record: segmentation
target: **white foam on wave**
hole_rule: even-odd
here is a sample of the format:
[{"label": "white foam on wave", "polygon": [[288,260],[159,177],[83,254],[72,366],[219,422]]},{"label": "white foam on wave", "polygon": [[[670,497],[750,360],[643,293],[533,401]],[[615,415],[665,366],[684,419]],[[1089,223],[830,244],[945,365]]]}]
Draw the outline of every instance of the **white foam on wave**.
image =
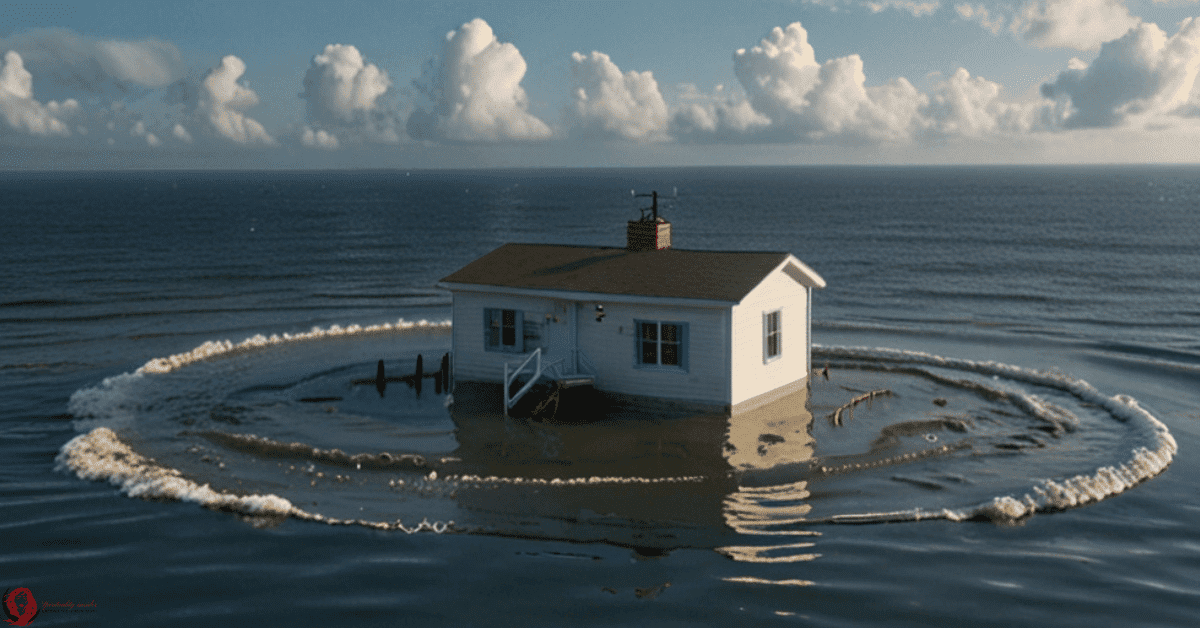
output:
[{"label": "white foam on wave", "polygon": [[[393,324],[319,328],[301,334],[257,335],[239,342],[209,341],[191,351],[149,361],[134,372],[107,378],[100,385],[73,393],[68,407],[80,420],[76,427],[89,430],[64,445],[57,459],[58,469],[68,469],[85,480],[107,480],[132,497],[186,501],[254,517],[287,517],[336,525],[359,525],[377,529],[445,532],[454,524],[423,521],[415,525],[331,518],[298,508],[278,495],[241,495],[218,491],[185,478],[182,473],[137,454],[112,431],[139,415],[141,401],[136,394],[136,383],[148,376],[171,372],[197,362],[219,356],[294,342],[420,328],[449,328],[450,322],[401,321]],[[887,348],[813,346],[816,353],[824,357],[934,367],[971,372],[1064,391],[1085,402],[1102,408],[1113,417],[1142,431],[1151,444],[1133,449],[1128,460],[1073,477],[1045,479],[1023,494],[999,496],[971,507],[836,515],[820,520],[809,520],[801,507],[787,513],[795,523],[861,523],[928,519],[963,520],[986,518],[1001,522],[1018,520],[1039,511],[1059,510],[1093,503],[1122,492],[1162,472],[1172,461],[1178,446],[1165,425],[1128,396],[1106,396],[1086,382],[1060,372],[1043,372],[991,361],[981,362]],[[643,477],[533,478],[443,474],[440,482],[435,471],[423,480],[445,486],[521,485],[539,487],[704,482],[705,476]],[[1069,411],[1026,392],[994,389],[1034,416],[1057,425],[1078,421]],[[745,526],[745,532],[779,534],[779,513],[768,513],[748,494],[734,500],[741,514],[754,525]],[[792,498],[801,504],[802,486]],[[781,487],[761,489],[776,494]]]},{"label": "white foam on wave", "polygon": [[401,319],[394,323],[386,323],[368,326],[352,325],[345,327],[333,325],[328,328],[313,327],[309,332],[293,334],[287,333],[268,336],[260,334],[246,339],[236,344],[228,340],[220,341],[209,341],[187,352],[150,360],[134,373],[167,373],[196,362],[222,355],[289,343],[333,337],[385,332],[418,328],[450,328],[450,321],[431,322],[424,319],[414,322]]},{"label": "white foam on wave", "polygon": [[162,465],[137,453],[118,437],[114,431],[106,427],[98,427],[85,434],[78,435],[62,447],[56,459],[56,470],[73,472],[83,480],[106,480],[130,497],[157,499],[197,503],[207,508],[255,517],[273,519],[292,518],[335,525],[355,525],[382,530],[396,530],[412,533],[427,531],[442,533],[453,528],[454,522],[431,522],[424,520],[410,527],[401,521],[383,522],[332,518],[300,509],[287,499],[273,494],[253,494],[243,495],[216,491],[208,484],[201,485],[184,477],[180,471]]},{"label": "white foam on wave", "polygon": [[[1100,467],[1094,473],[1059,479],[1045,479],[1021,496],[1005,495],[968,508],[932,510],[915,509],[891,512],[836,515],[826,520],[835,523],[857,523],[933,519],[961,521],[984,517],[999,522],[1010,522],[1022,519],[1040,511],[1060,510],[1090,504],[1118,494],[1161,473],[1170,465],[1177,450],[1177,444],[1167,427],[1131,397],[1124,395],[1106,396],[1086,382],[1057,371],[1038,371],[992,361],[984,362],[943,357],[921,352],[882,348],[826,346],[814,345],[814,353],[824,357],[924,365],[978,373],[1064,391],[1087,403],[1101,407],[1116,419],[1144,430],[1152,445],[1134,448],[1128,459],[1120,464]],[[1030,394],[1010,390],[1010,395],[1034,415],[1051,422],[1061,421],[1065,411]]]}]

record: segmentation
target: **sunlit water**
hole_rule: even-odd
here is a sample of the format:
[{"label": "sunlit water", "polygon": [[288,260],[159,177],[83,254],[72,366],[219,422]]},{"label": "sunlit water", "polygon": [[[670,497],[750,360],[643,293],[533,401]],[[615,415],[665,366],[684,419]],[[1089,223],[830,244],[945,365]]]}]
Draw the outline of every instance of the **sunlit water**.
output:
[{"label": "sunlit water", "polygon": [[[1197,256],[1187,237],[1200,196],[1191,170],[751,170],[520,172],[335,175],[125,175],[104,181],[75,177],[12,178],[3,184],[13,207],[40,207],[8,216],[5,263],[14,278],[1,303],[3,360],[6,535],[4,586],[29,588],[40,600],[97,599],[97,613],[134,623],[296,620],[314,613],[356,621],[471,622],[471,606],[499,607],[498,623],[791,622],[833,624],[916,623],[1181,624],[1200,601],[1193,458],[1200,351]],[[549,417],[504,418],[485,390],[448,392],[394,380],[381,392],[374,379],[378,359],[392,376],[409,373],[418,354],[432,367],[449,346],[448,298],[430,287],[442,276],[506,240],[620,245],[629,187],[681,188],[673,219],[678,247],[789,250],[821,272],[831,287],[815,294],[816,367],[809,390],[747,416],[586,396],[565,399]],[[86,613],[44,613],[37,623],[96,621]]]}]

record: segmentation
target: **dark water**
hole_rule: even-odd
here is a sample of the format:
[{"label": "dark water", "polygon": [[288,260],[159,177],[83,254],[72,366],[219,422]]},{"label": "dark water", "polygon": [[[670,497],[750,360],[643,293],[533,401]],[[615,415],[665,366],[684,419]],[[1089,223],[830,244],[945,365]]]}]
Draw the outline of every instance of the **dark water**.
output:
[{"label": "dark water", "polygon": [[[0,304],[0,585],[29,588],[43,610],[32,625],[251,622],[318,624],[446,624],[1191,625],[1200,602],[1195,446],[1200,440],[1200,252],[1200,168],[1092,168],[1017,169],[838,168],[332,173],[8,174],[0,178],[4,280]],[[445,321],[450,303],[435,281],[505,241],[622,245],[624,221],[637,214],[628,189],[679,191],[670,218],[676,247],[792,251],[828,280],[814,303],[816,343],[890,350],[823,350],[832,377],[815,379],[806,411],[741,424],[716,415],[611,407],[606,420],[586,426],[505,419],[461,399],[448,411],[443,394],[392,384],[382,399],[368,380],[382,357],[394,373],[447,350],[448,329],[435,325],[397,328],[396,321]],[[827,415],[860,393],[892,390],[836,423]],[[96,606],[66,613],[53,606],[65,601]]]}]

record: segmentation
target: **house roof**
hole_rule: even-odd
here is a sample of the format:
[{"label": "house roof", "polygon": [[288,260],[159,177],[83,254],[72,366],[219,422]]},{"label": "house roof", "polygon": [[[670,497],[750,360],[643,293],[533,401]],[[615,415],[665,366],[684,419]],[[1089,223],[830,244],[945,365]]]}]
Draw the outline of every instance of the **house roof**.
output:
[{"label": "house roof", "polygon": [[622,248],[535,244],[505,244],[441,280],[445,284],[476,285],[535,290],[551,290],[663,298],[703,299],[738,303],[769,274],[787,262],[785,272],[800,283],[814,287],[824,287],[825,283],[814,271],[789,254],[781,252],[743,252],[670,249],[632,252]]}]

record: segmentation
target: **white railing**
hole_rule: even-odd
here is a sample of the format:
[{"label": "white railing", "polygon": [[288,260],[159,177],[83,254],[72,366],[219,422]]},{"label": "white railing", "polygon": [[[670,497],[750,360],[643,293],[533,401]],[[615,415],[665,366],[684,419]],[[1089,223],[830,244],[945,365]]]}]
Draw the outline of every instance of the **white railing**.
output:
[{"label": "white railing", "polygon": [[[541,357],[541,348],[537,348],[510,374],[510,365],[505,362],[504,385],[504,413],[506,417],[510,408],[533,387],[543,372]],[[532,360],[536,360],[533,375],[527,383],[514,395],[510,395],[511,385],[529,364]]]},{"label": "white railing", "polygon": [[597,370],[594,364],[586,354],[580,350],[577,349],[574,351],[575,355],[575,360],[577,367],[577,371],[584,374],[594,376],[597,374]]}]

